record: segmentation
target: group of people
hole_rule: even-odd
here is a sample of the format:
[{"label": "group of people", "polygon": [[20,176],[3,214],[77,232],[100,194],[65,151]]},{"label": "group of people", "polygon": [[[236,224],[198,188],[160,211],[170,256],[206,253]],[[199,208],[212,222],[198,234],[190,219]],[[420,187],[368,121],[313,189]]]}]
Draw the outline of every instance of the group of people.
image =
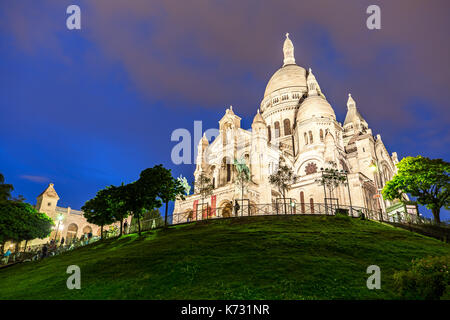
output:
[{"label": "group of people", "polygon": [[92,231],[81,236],[80,239],[75,238],[67,240],[63,237],[59,240],[53,239],[41,246],[33,248],[29,247],[28,250],[22,252],[18,251],[13,253],[9,248],[2,256],[0,261],[2,265],[19,261],[32,261],[41,259],[58,254],[65,251],[74,249],[75,247],[87,245],[93,240],[93,236]]}]

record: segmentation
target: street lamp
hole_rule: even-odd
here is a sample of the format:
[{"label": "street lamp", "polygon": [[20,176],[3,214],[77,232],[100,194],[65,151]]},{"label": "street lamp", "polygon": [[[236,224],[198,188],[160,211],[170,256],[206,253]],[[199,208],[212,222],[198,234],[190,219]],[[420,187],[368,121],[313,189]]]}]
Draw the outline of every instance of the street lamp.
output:
[{"label": "street lamp", "polygon": [[[58,235],[58,230],[61,230],[62,232],[62,228],[60,228],[60,225],[60,224],[63,219],[63,215],[61,214],[59,214],[57,218],[58,222],[58,225],[56,229],[56,232],[54,237],[54,241],[56,241],[57,233]],[[63,225],[61,225],[61,227],[63,227]]]}]

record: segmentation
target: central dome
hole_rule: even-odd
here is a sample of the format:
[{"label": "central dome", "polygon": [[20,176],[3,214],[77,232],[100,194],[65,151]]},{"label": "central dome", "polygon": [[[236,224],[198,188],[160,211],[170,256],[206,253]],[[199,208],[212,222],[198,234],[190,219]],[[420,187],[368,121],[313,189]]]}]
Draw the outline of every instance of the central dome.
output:
[{"label": "central dome", "polygon": [[294,47],[291,40],[289,38],[289,34],[287,32],[283,47],[283,56],[284,54],[283,66],[273,74],[268,83],[264,94],[264,98],[265,98],[274,92],[281,89],[287,89],[296,87],[298,91],[306,92],[307,83],[306,82],[306,70],[295,63],[294,51]]},{"label": "central dome", "polygon": [[306,91],[306,70],[303,68],[295,64],[290,64],[282,67],[273,74],[268,83],[265,90],[264,97],[265,97],[276,91],[280,89],[292,87],[302,87],[302,91]]}]

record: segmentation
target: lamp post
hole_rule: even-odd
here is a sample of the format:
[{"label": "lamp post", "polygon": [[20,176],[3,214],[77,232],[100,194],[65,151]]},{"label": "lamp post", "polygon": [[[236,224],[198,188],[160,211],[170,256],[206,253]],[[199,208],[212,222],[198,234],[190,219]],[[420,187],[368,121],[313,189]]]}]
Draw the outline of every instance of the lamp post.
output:
[{"label": "lamp post", "polygon": [[382,208],[380,200],[380,195],[377,182],[376,175],[374,175],[378,172],[378,168],[376,164],[377,163],[372,163],[369,167],[372,172],[373,172],[374,182],[376,190],[376,195],[378,202],[378,203],[380,210],[380,221],[383,221]]},{"label": "lamp post", "polygon": [[61,214],[59,214],[57,218],[58,222],[57,229],[56,227],[56,232],[54,237],[54,241],[56,241],[57,233],[58,235],[58,230],[60,230],[60,224],[63,219],[63,215]]}]

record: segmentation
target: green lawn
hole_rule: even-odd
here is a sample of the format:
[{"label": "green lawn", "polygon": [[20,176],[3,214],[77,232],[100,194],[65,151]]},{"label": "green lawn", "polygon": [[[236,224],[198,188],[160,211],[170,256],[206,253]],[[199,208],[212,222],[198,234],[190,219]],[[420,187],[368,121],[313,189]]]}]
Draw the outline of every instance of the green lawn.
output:
[{"label": "green lawn", "polygon": [[[450,254],[450,245],[411,232],[375,222],[329,216],[275,216],[230,219],[202,222],[146,232],[140,237],[134,234],[93,244],[80,249],[41,261],[25,263],[0,270],[0,299],[343,299],[391,299],[396,297],[392,287],[392,276],[395,271],[408,268],[412,258]],[[381,268],[381,290],[370,290],[366,288],[367,267],[374,264]],[[68,290],[66,286],[68,265],[78,265],[81,269],[81,290]]]}]

